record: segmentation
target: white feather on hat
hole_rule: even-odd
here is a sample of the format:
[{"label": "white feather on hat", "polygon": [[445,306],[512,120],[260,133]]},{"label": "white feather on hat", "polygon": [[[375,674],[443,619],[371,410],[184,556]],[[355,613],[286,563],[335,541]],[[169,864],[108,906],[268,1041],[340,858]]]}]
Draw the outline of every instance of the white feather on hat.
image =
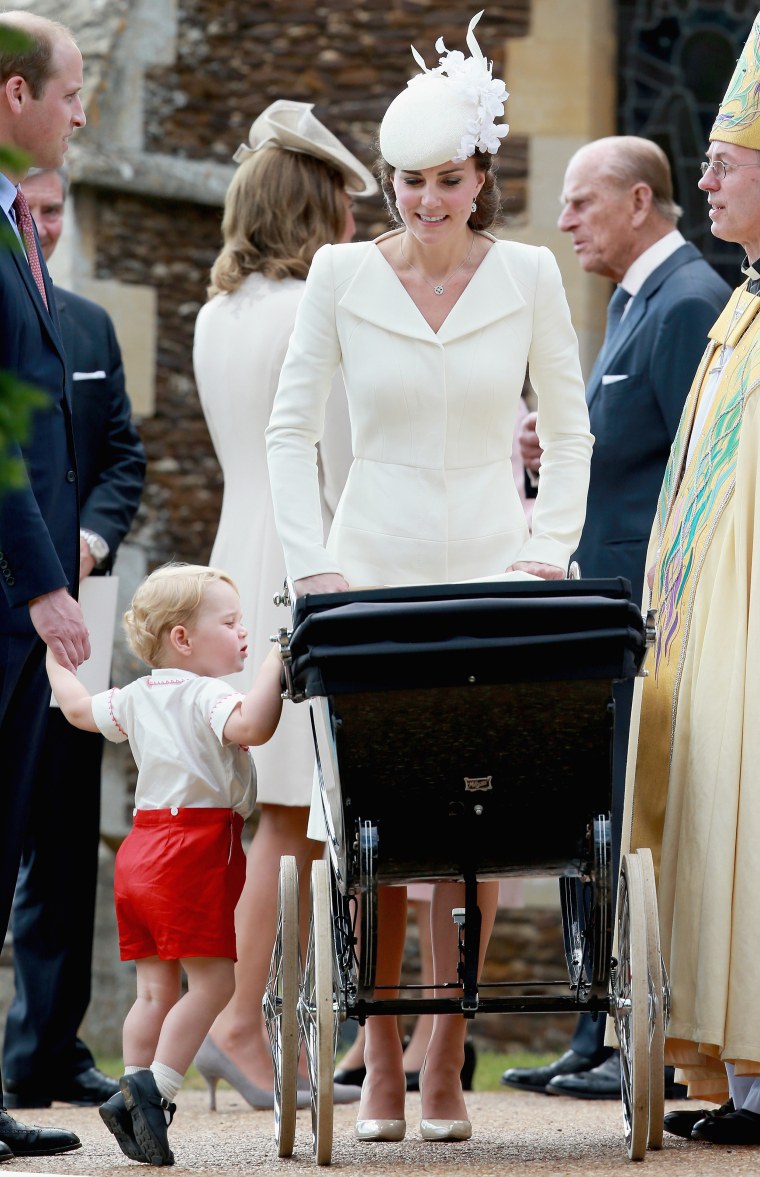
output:
[{"label": "white feather on hat", "polygon": [[412,46],[412,54],[423,72],[414,77],[388,107],[380,128],[380,149],[383,157],[391,167],[412,171],[438,166],[450,160],[460,162],[472,156],[477,149],[495,154],[509,130],[508,124],[495,124],[495,118],[503,115],[508,94],[503,80],[492,78],[493,62],[489,63],[481,52],[473,31],[482,15],[482,10],[470,20],[466,39],[471,56],[467,58],[460,51],[448,51],[440,37],[435,45],[440,55],[438,67],[428,70],[423,59]]}]

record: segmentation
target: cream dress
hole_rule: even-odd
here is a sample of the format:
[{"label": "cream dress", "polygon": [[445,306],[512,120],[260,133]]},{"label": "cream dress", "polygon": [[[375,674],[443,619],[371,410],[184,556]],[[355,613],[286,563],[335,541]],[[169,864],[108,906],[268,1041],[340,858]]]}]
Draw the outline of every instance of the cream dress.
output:
[{"label": "cream dress", "polygon": [[[264,436],[295,316],[306,285],[293,277],[277,281],[252,273],[235,293],[217,295],[202,307],[196,322],[193,357],[195,376],[202,408],[224,479],[222,511],[210,563],[229,572],[240,590],[244,620],[250,632],[246,669],[227,679],[237,690],[247,690],[271,646],[270,636],[290,624],[290,610],[273,605],[273,595],[284,587],[285,562],[275,527],[267,467]],[[270,741],[255,750],[259,803],[307,806],[311,796],[314,754],[308,707],[285,702],[279,727]],[[333,382],[323,439],[319,448],[319,495],[322,523],[326,535],[351,462],[350,436],[344,386],[339,375]]]},{"label": "cream dress", "polygon": [[[314,258],[280,381],[267,434],[267,449],[277,525],[292,579],[338,570],[352,586],[449,583],[501,574],[514,561],[537,561],[566,568],[579,539],[584,518],[592,444],[577,345],[557,264],[549,250],[496,240],[437,333],[432,330],[374,242],[323,247]],[[323,540],[314,446],[322,437],[333,377],[342,369],[349,403],[354,458],[327,543]],[[527,368],[538,399],[537,432],[543,448],[542,475],[530,532],[512,469],[513,436]],[[316,831],[322,808],[313,804],[309,829]]]}]

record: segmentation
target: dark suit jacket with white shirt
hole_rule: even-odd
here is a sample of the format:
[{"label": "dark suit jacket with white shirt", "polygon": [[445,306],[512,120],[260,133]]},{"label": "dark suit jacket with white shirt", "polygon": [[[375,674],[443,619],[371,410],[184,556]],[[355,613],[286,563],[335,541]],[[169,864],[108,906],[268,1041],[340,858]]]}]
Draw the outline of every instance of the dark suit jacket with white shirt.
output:
[{"label": "dark suit jacket with white shirt", "polygon": [[81,526],[97,533],[108,543],[110,555],[105,566],[95,572],[108,571],[118,547],[129,529],[139,504],[144,480],[145,453],[131,416],[131,405],[127,394],[121,353],[112,322],[106,311],[96,303],[56,286],[54,292],[72,388],[73,422],[80,491]]},{"label": "dark suit jacket with white shirt", "polygon": [[730,289],[690,243],[684,243],[648,276],[628,307],[604,362],[595,364],[587,388],[591,432],[595,437],[585,524],[575,557],[585,578],[625,576],[631,581],[634,602],[641,601],[646,550],[666,462],[688,391],[706,343],[707,334],[729,297]]},{"label": "dark suit jacket with white shirt", "polygon": [[0,211],[4,232],[0,247],[0,370],[47,393],[48,405],[34,414],[30,436],[20,444],[12,441],[9,453],[22,459],[26,475],[22,487],[0,490],[0,633],[34,635],[27,605],[29,600],[64,586],[77,595],[79,554],[78,489],[68,376],[51,281],[39,250],[49,312],[46,308],[10,222]]}]

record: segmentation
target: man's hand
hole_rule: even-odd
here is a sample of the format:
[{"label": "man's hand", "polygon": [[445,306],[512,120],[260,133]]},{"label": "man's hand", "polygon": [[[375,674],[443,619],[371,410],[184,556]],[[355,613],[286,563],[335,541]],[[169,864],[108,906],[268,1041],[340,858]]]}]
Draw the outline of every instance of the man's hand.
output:
[{"label": "man's hand", "polygon": [[348,591],[349,587],[348,583],[340,573],[323,573],[301,578],[294,582],[294,588],[297,598],[308,594],[322,594]]},{"label": "man's hand", "polygon": [[31,620],[38,634],[50,649],[58,663],[75,673],[78,666],[88,659],[91,653],[89,635],[79,606],[64,587],[36,598],[29,602]]},{"label": "man's hand", "polygon": [[539,471],[543,451],[539,442],[536,430],[537,412],[530,412],[524,419],[518,437],[522,459],[524,467],[534,473]]}]

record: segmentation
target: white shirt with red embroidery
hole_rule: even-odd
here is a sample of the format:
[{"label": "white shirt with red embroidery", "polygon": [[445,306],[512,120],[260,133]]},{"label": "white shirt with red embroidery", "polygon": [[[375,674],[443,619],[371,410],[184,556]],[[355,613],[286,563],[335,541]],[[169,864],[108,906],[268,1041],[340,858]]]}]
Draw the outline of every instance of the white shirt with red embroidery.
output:
[{"label": "white shirt with red embroidery", "polygon": [[210,807],[230,808],[247,818],[254,808],[256,797],[256,776],[254,763],[248,748],[223,742],[223,728],[232,711],[245,698],[222,680],[200,676],[179,668],[158,669],[122,688],[113,688],[92,697],[93,717],[103,735],[113,743],[128,741],[138,768],[135,809]]}]

